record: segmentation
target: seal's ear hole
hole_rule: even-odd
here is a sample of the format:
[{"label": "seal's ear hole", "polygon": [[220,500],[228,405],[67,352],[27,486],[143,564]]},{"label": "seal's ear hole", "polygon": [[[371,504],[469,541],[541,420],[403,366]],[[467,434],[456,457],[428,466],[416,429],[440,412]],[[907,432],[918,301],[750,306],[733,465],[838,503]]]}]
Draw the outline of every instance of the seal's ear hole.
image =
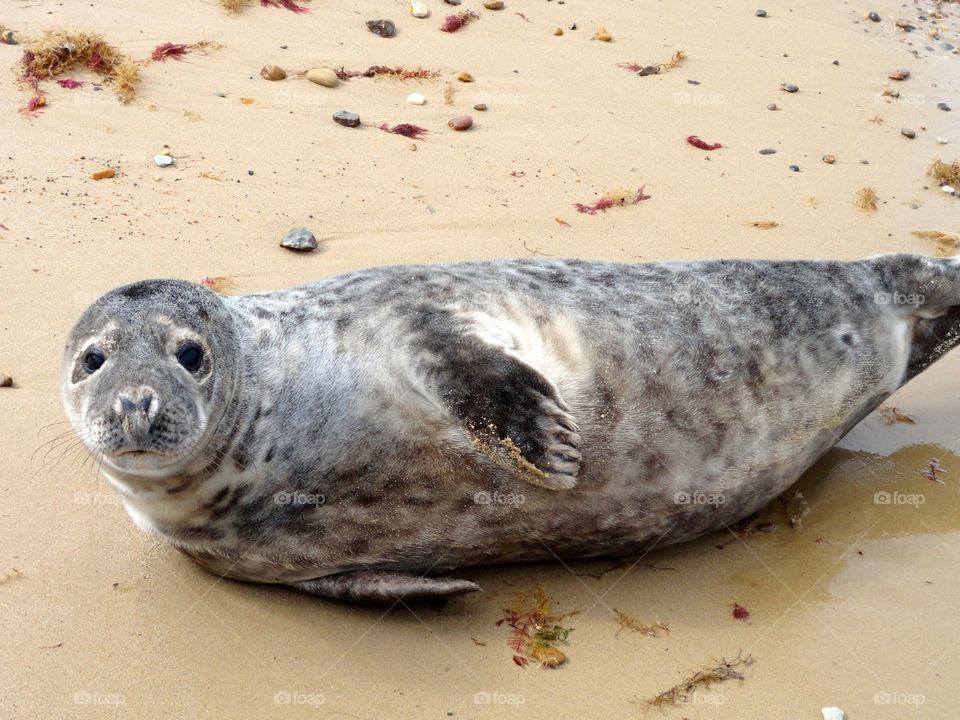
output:
[{"label": "seal's ear hole", "polygon": [[105,357],[101,351],[95,347],[91,347],[85,351],[81,359],[81,364],[85,372],[91,374],[97,371],[105,362]]},{"label": "seal's ear hole", "polygon": [[177,349],[176,356],[179,363],[188,371],[192,373],[196,372],[201,368],[203,360],[203,348],[197,343],[188,341],[184,343]]}]

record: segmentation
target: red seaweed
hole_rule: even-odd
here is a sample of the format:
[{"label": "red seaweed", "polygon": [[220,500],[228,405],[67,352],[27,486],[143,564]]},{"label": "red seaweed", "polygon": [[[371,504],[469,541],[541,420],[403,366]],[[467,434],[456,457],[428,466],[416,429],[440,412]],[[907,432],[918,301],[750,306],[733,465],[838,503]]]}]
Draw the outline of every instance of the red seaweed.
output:
[{"label": "red seaweed", "polygon": [[634,195],[621,193],[607,194],[597,199],[594,203],[587,205],[580,203],[575,203],[574,206],[578,212],[585,214],[594,215],[603,212],[612,207],[630,204],[636,204],[643,200],[650,199],[651,195],[644,195],[644,186],[641,186]]},{"label": "red seaweed", "polygon": [[471,10],[461,12],[454,15],[449,15],[445,17],[443,23],[440,28],[441,31],[449,33],[456,32],[471,21],[479,18],[476,12]]},{"label": "red seaweed", "polygon": [[60,79],[56,81],[59,86],[68,89],[75,89],[81,87],[85,84],[83,81],[79,81],[71,78],[66,78],[64,79]]},{"label": "red seaweed", "polygon": [[387,123],[382,123],[377,127],[383,131],[399,135],[413,139],[422,139],[429,131],[422,127],[416,125],[405,123],[396,125],[391,129]]},{"label": "red seaweed", "polygon": [[36,115],[39,108],[43,107],[46,103],[45,97],[41,94],[37,94],[30,98],[27,104],[19,109],[19,113],[26,115]]},{"label": "red seaweed", "polygon": [[709,151],[725,147],[719,143],[711,144],[704,141],[694,134],[686,138],[687,143],[699,149]]},{"label": "red seaweed", "polygon": [[747,621],[750,617],[750,612],[744,607],[735,602],[732,605],[732,615],[735,619]]},{"label": "red seaweed", "polygon": [[261,7],[282,7],[297,14],[308,13],[311,11],[307,8],[297,4],[291,0],[260,0]]},{"label": "red seaweed", "polygon": [[177,44],[167,42],[155,47],[150,56],[153,61],[163,62],[170,58],[177,60],[182,60],[185,55],[189,52],[189,46],[183,43]]},{"label": "red seaweed", "polygon": [[436,79],[442,74],[438,71],[430,70],[420,67],[408,69],[401,66],[391,67],[380,65],[369,66],[366,70],[347,70],[343,67],[335,71],[340,80],[346,80],[359,77],[375,77],[381,75],[389,76],[402,80],[412,79],[423,80]]}]

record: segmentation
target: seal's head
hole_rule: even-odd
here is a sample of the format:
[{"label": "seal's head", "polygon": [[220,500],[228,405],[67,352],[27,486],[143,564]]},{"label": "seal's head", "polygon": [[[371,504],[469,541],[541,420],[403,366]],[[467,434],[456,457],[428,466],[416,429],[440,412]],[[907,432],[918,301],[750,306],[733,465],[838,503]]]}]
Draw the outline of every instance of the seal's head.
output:
[{"label": "seal's head", "polygon": [[236,331],[232,317],[221,298],[201,286],[181,280],[148,280],[120,287],[104,295],[86,310],[71,332],[65,350],[62,378],[62,396],[67,413],[90,452],[101,458],[109,473],[131,479],[164,479],[186,472],[207,447],[235,392],[239,367]]}]

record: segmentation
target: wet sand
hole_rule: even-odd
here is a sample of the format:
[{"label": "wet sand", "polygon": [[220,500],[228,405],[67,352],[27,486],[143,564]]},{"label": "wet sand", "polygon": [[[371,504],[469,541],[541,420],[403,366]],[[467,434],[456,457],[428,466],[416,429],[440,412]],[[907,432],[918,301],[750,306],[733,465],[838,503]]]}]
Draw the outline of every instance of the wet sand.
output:
[{"label": "wet sand", "polygon": [[[47,107],[34,119],[16,116],[30,94],[16,86],[12,69],[0,87],[4,167],[0,185],[0,372],[13,376],[16,387],[0,389],[0,614],[0,717],[212,718],[753,717],[818,719],[821,706],[841,706],[851,718],[954,718],[958,699],[960,506],[958,353],[949,356],[889,401],[915,417],[916,424],[887,425],[874,413],[798,483],[812,511],[795,529],[776,502],[756,520],[776,523],[776,533],[718,534],[651,554],[596,578],[613,563],[538,564],[463,571],[486,589],[444,607],[384,612],[329,603],[289,590],[217,580],[132,524],[97,471],[65,433],[57,378],[63,339],[82,308],[111,286],[146,277],[231,277],[235,294],[285,286],[370,265],[545,254],[629,261],[718,257],[857,257],[891,251],[934,252],[912,229],[956,230],[957,201],[928,186],[925,169],[934,156],[953,159],[960,141],[954,114],[935,109],[941,100],[959,109],[957,59],[928,37],[914,7],[878,1],[881,23],[864,20],[865,7],[824,1],[769,5],[764,19],[745,3],[511,2],[451,36],[436,29],[448,8],[431,1],[432,18],[417,21],[402,4],[312,2],[310,15],[254,6],[235,17],[202,0],[65,3],[9,2],[0,23],[29,35],[55,26],[96,31],[138,59],[162,42],[219,41],[221,50],[143,68],[138,100],[123,107],[108,90],[49,88]],[[499,619],[516,594],[540,582],[561,611],[575,611],[565,666],[555,671],[515,666]],[[269,62],[297,71],[316,66],[420,65],[442,71],[441,80],[421,83],[358,79],[329,90],[296,78],[269,84],[258,73]],[[715,684],[678,708],[650,709],[645,702],[715,659],[753,657],[743,680]],[[573,208],[617,187],[643,186],[652,199],[594,217]],[[299,256],[277,247],[284,232],[307,224],[322,242],[318,252]],[[680,68],[642,79],[615,66],[620,62],[664,62],[679,48],[689,56]],[[659,639],[619,629],[613,609],[671,628]],[[414,122],[432,131],[419,143],[376,130],[379,122]],[[880,97],[889,70],[911,68],[898,103]],[[387,41],[367,32],[362,21],[383,15],[398,23],[398,37]],[[366,124],[357,130],[336,126],[329,115],[341,109],[358,111]],[[854,207],[855,192],[875,187],[881,202],[873,214]],[[942,39],[956,43],[956,4],[944,8]],[[448,131],[446,120],[471,111],[477,124],[467,133]],[[919,475],[933,457],[947,470],[942,487]],[[692,133],[727,147],[708,154],[683,142]],[[22,48],[0,45],[4,65],[13,68]],[[161,170],[151,160],[166,147],[178,162]],[[87,175],[110,165],[118,177],[95,183]],[[453,107],[441,100],[445,80],[458,86]],[[614,35],[611,44],[589,40],[600,24]],[[423,108],[404,103],[413,90],[429,97]],[[906,34],[892,24],[901,15],[919,28]],[[750,610],[746,622],[732,618],[732,602]],[[452,80],[463,69],[477,77],[471,85]],[[759,219],[780,222],[772,231],[752,228]],[[800,85],[795,95],[779,91],[782,81]]]}]

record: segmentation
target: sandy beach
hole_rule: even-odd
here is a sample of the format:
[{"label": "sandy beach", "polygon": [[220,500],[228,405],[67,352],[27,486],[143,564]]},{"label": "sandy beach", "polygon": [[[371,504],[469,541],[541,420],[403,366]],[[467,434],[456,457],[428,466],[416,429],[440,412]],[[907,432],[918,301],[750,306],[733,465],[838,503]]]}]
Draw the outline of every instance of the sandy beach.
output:
[{"label": "sandy beach", "polygon": [[[106,480],[67,434],[59,393],[59,369],[65,336],[86,305],[114,286],[146,277],[215,278],[230,295],[279,288],[372,265],[543,255],[633,262],[725,257],[850,259],[889,252],[952,253],[912,231],[959,232],[960,203],[926,175],[931,160],[959,158],[959,3],[769,2],[761,18],[748,3],[511,0],[452,34],[438,30],[444,16],[473,7],[428,0],[430,18],[413,18],[406,1],[306,2],[307,14],[253,3],[233,15],[211,0],[70,3],[8,0],[0,18],[22,44],[0,46],[0,148],[0,373],[14,380],[0,395],[0,718],[688,718],[821,718],[821,707],[840,706],[851,720],[957,717],[960,577],[960,354],[954,352],[888,401],[915,423],[870,415],[798,483],[810,511],[796,528],[776,501],[741,533],[715,534],[629,562],[542,563],[460,571],[486,590],[439,607],[379,611],[331,603],[288,589],[220,580],[132,524]],[[36,91],[17,81],[25,43],[52,28],[97,32],[131,59],[143,60],[161,43],[219,43],[141,67],[134,99],[124,105],[97,74],[81,69],[63,74],[84,83],[74,89],[43,81],[44,106],[19,113]],[[539,583],[572,628],[560,668],[518,667],[512,660],[502,611]],[[321,66],[360,70],[376,65],[436,70],[435,80],[356,77],[327,89],[300,74]],[[700,670],[739,657],[741,676],[698,688],[685,703],[654,708],[648,701]],[[643,188],[649,199],[590,215],[576,209],[610,193]],[[313,253],[295,253],[278,246],[285,233],[309,226],[321,244]],[[430,131],[421,141],[381,131],[379,124],[413,123]],[[649,636],[618,623],[618,612],[670,628]],[[397,36],[382,39],[363,25],[371,18],[392,18]],[[618,64],[666,65],[681,50],[683,61],[644,77]],[[340,127],[330,116],[341,109],[360,114],[360,128]],[[271,83],[259,74],[270,63],[286,68],[288,78]],[[447,120],[468,113],[475,122],[467,132],[451,131]],[[856,206],[863,187],[876,190],[876,210]],[[707,152],[687,143],[691,134],[724,147]],[[943,486],[922,474],[936,458]],[[423,107],[405,101],[411,91],[426,95]],[[154,164],[157,153],[176,158],[170,168]],[[888,78],[899,67],[911,70],[905,81]],[[90,179],[110,167],[114,178]],[[602,26],[612,41],[593,39]]]}]

